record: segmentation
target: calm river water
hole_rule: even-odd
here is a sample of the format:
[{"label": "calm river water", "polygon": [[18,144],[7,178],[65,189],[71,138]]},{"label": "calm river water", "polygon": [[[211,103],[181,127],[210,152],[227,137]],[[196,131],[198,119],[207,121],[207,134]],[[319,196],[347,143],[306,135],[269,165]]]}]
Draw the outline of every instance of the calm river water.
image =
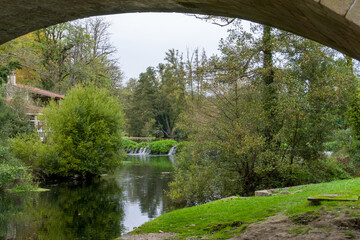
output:
[{"label": "calm river water", "polygon": [[79,184],[69,183],[50,186],[42,186],[52,191],[38,193],[0,194],[0,239],[78,239],[114,239],[140,225],[172,209],[171,203],[164,193],[171,178],[171,174],[165,174],[173,170],[173,162],[168,156],[142,158],[135,156],[129,156],[122,166],[110,175],[102,177],[99,181],[89,184],[83,183]]}]

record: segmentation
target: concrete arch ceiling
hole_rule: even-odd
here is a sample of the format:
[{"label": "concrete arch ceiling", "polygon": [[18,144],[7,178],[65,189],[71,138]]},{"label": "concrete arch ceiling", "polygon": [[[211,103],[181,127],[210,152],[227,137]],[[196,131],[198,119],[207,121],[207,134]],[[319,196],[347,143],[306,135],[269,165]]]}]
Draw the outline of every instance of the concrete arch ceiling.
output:
[{"label": "concrete arch ceiling", "polygon": [[0,0],[0,44],[4,43],[17,37],[38,29],[66,21],[92,16],[121,13],[142,12],[172,12],[206,14],[231,17],[237,17],[272,26],[295,33],[336,49],[355,58],[360,59],[360,0],[31,0]]}]

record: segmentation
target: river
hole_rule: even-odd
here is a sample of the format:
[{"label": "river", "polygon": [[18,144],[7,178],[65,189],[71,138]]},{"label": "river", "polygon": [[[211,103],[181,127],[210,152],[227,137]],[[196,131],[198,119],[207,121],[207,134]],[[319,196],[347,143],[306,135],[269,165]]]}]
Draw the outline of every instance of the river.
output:
[{"label": "river", "polygon": [[65,183],[41,187],[51,189],[47,192],[21,193],[14,194],[6,193],[0,193],[0,239],[73,239],[114,239],[130,231],[146,222],[155,218],[164,213],[174,209],[163,191],[167,189],[168,183],[171,179],[171,172],[173,168],[173,160],[167,156],[146,157],[128,156],[121,167],[117,169],[111,174],[104,176],[92,183]]}]

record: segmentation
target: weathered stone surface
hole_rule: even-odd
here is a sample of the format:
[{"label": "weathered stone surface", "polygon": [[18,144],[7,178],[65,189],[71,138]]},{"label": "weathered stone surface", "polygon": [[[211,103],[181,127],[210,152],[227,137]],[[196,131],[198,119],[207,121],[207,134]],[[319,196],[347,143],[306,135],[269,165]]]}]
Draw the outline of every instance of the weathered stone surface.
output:
[{"label": "weathered stone surface", "polygon": [[356,0],[349,10],[346,16],[346,19],[355,24],[359,26],[360,26],[360,1],[358,0]]},{"label": "weathered stone surface", "polygon": [[255,191],[255,196],[258,197],[271,196],[271,191],[265,190],[261,190],[259,191]]},{"label": "weathered stone surface", "polygon": [[340,1],[336,0],[321,0],[320,2],[323,6],[327,7],[338,14],[342,16],[346,16],[345,15],[350,8],[354,1],[355,0],[344,0]]},{"label": "weathered stone surface", "polygon": [[291,193],[288,191],[283,191],[278,194],[279,195],[286,195]]},{"label": "weathered stone surface", "polygon": [[300,193],[304,191],[302,190],[297,190],[299,191],[292,192],[292,194]]},{"label": "weathered stone surface", "polygon": [[237,17],[265,24],[296,33],[334,48],[355,58],[360,59],[360,0],[303,0],[299,1],[289,0],[172,0],[47,0],[30,1],[26,0],[0,0],[0,43],[4,43],[19,36],[38,29],[62,22],[92,16],[120,13],[141,12],[179,12],[218,15],[230,17]]}]

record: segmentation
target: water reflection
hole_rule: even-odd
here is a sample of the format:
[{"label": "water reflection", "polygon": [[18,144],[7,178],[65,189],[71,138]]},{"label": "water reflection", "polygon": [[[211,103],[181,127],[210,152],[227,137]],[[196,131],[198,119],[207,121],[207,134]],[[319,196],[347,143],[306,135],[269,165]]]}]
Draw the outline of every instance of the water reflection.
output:
[{"label": "water reflection", "polygon": [[167,157],[137,158],[133,156],[127,159],[122,167],[116,170],[114,174],[105,177],[91,184],[85,183],[78,185],[70,183],[53,186],[46,186],[52,191],[43,193],[19,194],[0,194],[0,239],[113,239],[151,219],[156,217],[170,209],[171,205],[168,199],[163,194],[172,175],[166,172],[171,172],[173,167],[171,160]]}]

